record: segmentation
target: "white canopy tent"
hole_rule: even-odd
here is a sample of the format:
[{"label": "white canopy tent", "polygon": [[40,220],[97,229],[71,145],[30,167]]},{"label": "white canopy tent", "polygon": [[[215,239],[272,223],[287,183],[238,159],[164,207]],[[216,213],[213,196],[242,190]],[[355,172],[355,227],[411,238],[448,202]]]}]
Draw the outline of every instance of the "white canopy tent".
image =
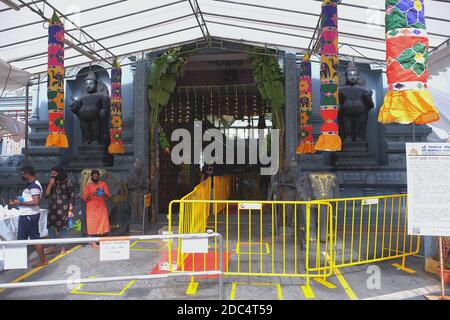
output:
[{"label": "white canopy tent", "polygon": [[23,139],[25,138],[25,125],[22,123],[6,115],[0,113],[0,136],[1,138],[6,137],[11,137],[15,142],[19,142]]},{"label": "white canopy tent", "polygon": [[[17,11],[0,2],[0,56],[13,65],[34,74],[46,72],[47,60],[47,20],[55,7],[60,15],[64,15],[67,44],[65,58],[66,67],[90,63],[94,59],[111,61],[112,56],[124,56],[149,51],[199,39],[215,38],[246,42],[301,53],[307,49],[319,18],[322,0],[280,1],[260,0],[235,1],[229,0],[158,0],[148,1],[138,0],[7,0],[22,8]],[[340,54],[369,62],[384,63],[385,57],[384,14],[384,0],[343,0],[339,8]],[[426,0],[427,24],[431,50],[450,38],[450,3],[440,0]]]},{"label": "white canopy tent", "polygon": [[[25,70],[41,80],[46,76],[47,62],[47,20],[55,9],[64,22],[66,31],[66,45],[65,58],[66,76],[70,76],[81,67],[94,63],[111,64],[113,57],[141,56],[148,52],[194,41],[201,41],[211,44],[211,39],[234,41],[294,52],[301,55],[309,48],[320,16],[322,0],[303,0],[299,1],[285,0],[151,0],[0,0],[0,56],[13,66]],[[385,65],[384,0],[342,0],[339,7],[339,32],[340,54],[343,59],[353,59],[357,62]],[[450,2],[442,0],[425,0],[426,20],[430,45],[431,57],[447,46],[450,38]],[[450,103],[448,96],[449,88],[434,88],[434,83],[440,83],[439,74],[429,85],[442,112]],[[449,65],[448,58],[438,59],[440,64]],[[447,113],[443,111],[444,120],[450,123]]]},{"label": "white canopy tent", "polygon": [[12,66],[11,64],[7,63],[0,58],[0,98],[5,91],[9,91],[18,89],[26,86],[30,79],[32,75],[29,73]]}]

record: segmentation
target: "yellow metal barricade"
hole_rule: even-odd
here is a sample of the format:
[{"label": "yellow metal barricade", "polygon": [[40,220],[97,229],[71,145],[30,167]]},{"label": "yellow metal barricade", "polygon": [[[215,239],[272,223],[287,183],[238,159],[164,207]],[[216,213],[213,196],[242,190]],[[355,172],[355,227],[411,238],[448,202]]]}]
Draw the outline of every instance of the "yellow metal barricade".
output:
[{"label": "yellow metal barricade", "polygon": [[[181,200],[171,201],[169,208],[169,224],[171,224],[173,208],[180,205],[179,232],[205,232],[208,228],[224,236],[223,248],[224,274],[229,276],[294,277],[306,278],[306,285],[302,287],[306,296],[310,291],[310,279],[313,278],[326,286],[331,284],[325,280],[334,273],[338,273],[337,268],[402,258],[402,263],[394,266],[408,272],[415,272],[405,267],[406,257],[418,254],[420,247],[420,237],[407,235],[407,195],[378,196],[314,201],[267,201],[223,200],[217,199],[231,195],[226,189],[230,183],[225,176],[215,180],[214,200],[194,199],[192,193]],[[217,268],[219,247],[216,241],[207,254],[181,254],[179,249],[177,264],[179,271],[205,271]],[[209,215],[209,208],[214,213]],[[198,209],[203,213],[197,214]]]},{"label": "yellow metal barricade", "polygon": [[185,205],[183,201],[188,200],[210,200],[211,194],[211,178],[208,178],[195,187],[193,191],[184,197],[182,198],[182,202],[180,202],[179,229],[179,233],[202,233],[206,231],[206,225],[210,212],[210,202],[200,202],[193,205]]},{"label": "yellow metal barricade", "polygon": [[396,195],[323,200],[331,204],[333,208],[335,221],[334,242],[336,246],[335,263],[336,267],[346,267],[401,258],[402,262],[398,267],[408,272],[410,270],[404,266],[406,257],[418,254],[420,249],[420,236],[407,236],[407,194]]},{"label": "yellow metal barricade", "polygon": [[[213,200],[227,200],[231,198],[233,189],[232,191],[233,176],[229,175],[225,175],[227,176],[218,176],[214,177],[214,185]],[[217,214],[222,212],[225,207],[225,203],[219,203],[215,202],[214,205],[214,214]]]},{"label": "yellow metal barricade", "polygon": [[[169,218],[176,203],[185,210],[180,213],[180,221],[190,221],[182,216],[193,211],[195,207],[211,205],[223,207],[222,214],[209,216],[208,227],[224,236],[224,271],[226,275],[247,276],[272,276],[303,277],[307,278],[316,277],[326,278],[332,274],[334,258],[334,224],[332,206],[325,202],[312,205],[308,202],[280,201],[191,200],[185,199],[177,201],[172,201],[169,207]],[[179,255],[177,262],[181,270],[188,270],[211,269],[217,265],[218,244],[215,242],[215,254]]]}]

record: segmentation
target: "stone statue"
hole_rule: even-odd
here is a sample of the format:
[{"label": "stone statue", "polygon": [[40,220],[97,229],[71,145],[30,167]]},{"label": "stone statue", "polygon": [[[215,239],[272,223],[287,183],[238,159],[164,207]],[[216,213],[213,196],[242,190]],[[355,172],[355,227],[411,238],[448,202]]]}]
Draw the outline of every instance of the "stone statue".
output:
[{"label": "stone statue", "polygon": [[[304,201],[320,200],[338,198],[340,197],[340,189],[339,184],[335,175],[331,173],[310,173],[310,174],[300,177],[296,182],[299,200]],[[325,242],[326,229],[327,223],[327,208],[322,204],[319,217],[318,205],[312,205],[310,211],[310,241],[316,241]],[[321,235],[317,235],[319,231]]]},{"label": "stone statue", "polygon": [[131,224],[137,224],[142,225],[143,221],[144,205],[144,195],[148,189],[150,182],[146,175],[144,171],[144,166],[142,162],[137,158],[133,167],[128,177],[127,183],[130,196],[131,214]]},{"label": "stone statue", "polygon": [[79,117],[82,136],[82,143],[87,144],[96,143],[107,147],[109,143],[109,136],[108,129],[110,109],[110,98],[108,88],[102,81],[98,81],[95,73],[90,71],[85,79],[83,88],[79,99],[77,100],[72,97],[73,103],[70,110]]},{"label": "stone statue", "polygon": [[339,120],[339,125],[342,138],[348,141],[366,141],[366,135],[368,116],[369,111],[374,108],[374,104],[372,100],[372,90],[365,89],[365,81],[360,75],[358,70],[353,63],[350,63],[346,69],[345,76],[340,78],[339,99],[340,103]]}]

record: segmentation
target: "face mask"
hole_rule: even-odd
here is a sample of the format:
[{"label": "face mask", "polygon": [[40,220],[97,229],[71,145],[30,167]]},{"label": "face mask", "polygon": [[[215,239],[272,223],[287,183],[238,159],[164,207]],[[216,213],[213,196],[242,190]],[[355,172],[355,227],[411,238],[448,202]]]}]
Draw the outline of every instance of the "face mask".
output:
[{"label": "face mask", "polygon": [[95,183],[96,183],[100,180],[98,179],[96,179],[92,178],[90,179]]}]

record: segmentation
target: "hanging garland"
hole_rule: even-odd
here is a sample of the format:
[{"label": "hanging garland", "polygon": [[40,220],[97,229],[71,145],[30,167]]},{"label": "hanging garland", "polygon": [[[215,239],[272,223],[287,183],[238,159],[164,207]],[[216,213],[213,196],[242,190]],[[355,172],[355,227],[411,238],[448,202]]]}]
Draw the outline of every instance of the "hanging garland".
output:
[{"label": "hanging garland", "polygon": [[384,102],[379,112],[378,121],[382,123],[398,123],[407,124],[411,123],[422,124],[430,123],[439,120],[439,113],[427,88],[428,72],[427,66],[428,54],[428,39],[426,30],[424,0],[386,0],[386,50],[388,87]]},{"label": "hanging garland", "polygon": [[48,34],[48,81],[47,88],[49,134],[46,140],[46,147],[53,147],[68,148],[68,142],[64,128],[64,42],[64,28],[63,24],[54,11],[49,23]]},{"label": "hanging garland", "polygon": [[313,134],[313,128],[311,123],[312,111],[312,72],[310,58],[308,53],[304,58],[300,66],[299,93],[300,109],[299,107],[301,130],[301,141],[296,151],[297,154],[308,154],[315,153],[314,141]]},{"label": "hanging garland", "polygon": [[121,85],[122,71],[119,63],[116,57],[114,61],[113,66],[111,72],[111,119],[110,138],[111,142],[108,148],[108,152],[111,154],[125,154],[125,148],[122,141],[122,102]]},{"label": "hanging garland", "polygon": [[321,57],[320,61],[321,99],[320,113],[324,123],[320,128],[321,134],[315,146],[316,150],[327,151],[340,151],[342,147],[342,143],[339,134],[339,128],[336,120],[338,115],[339,107],[338,89],[339,77],[337,67],[339,59],[338,52],[338,25],[337,4],[338,0],[324,0],[322,7],[321,36],[321,42],[320,51]]}]

